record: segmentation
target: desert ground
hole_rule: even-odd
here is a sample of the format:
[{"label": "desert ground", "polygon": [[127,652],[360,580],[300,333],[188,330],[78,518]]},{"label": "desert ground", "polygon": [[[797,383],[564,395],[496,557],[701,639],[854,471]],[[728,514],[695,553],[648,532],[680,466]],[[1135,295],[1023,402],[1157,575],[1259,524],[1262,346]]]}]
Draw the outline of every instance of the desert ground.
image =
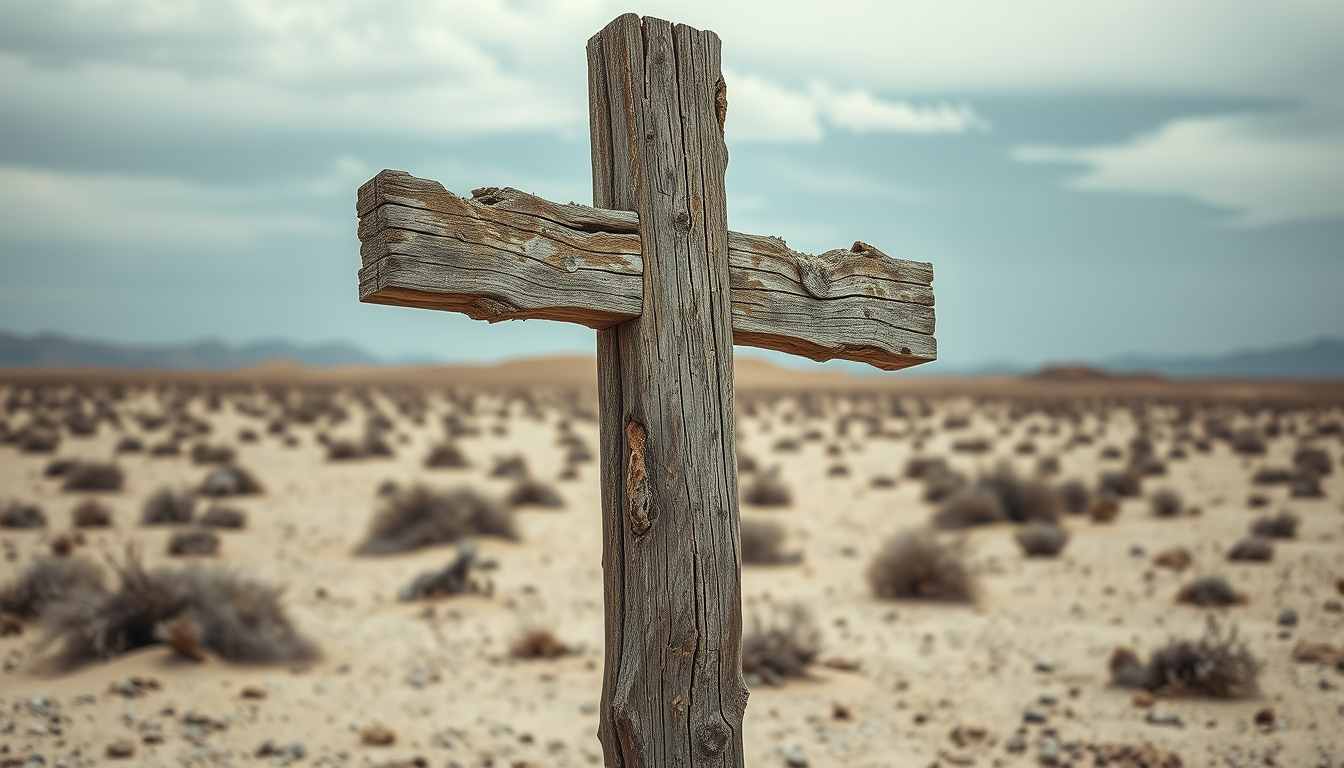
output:
[{"label": "desert ground", "polygon": [[[225,374],[71,371],[0,373],[0,766],[172,765],[455,766],[570,766],[602,763],[596,730],[602,659],[601,517],[592,361],[577,359],[474,369],[315,372],[279,367]],[[1031,379],[966,381],[790,373],[742,360],[736,398],[744,547],[750,557],[743,574],[750,695],[744,734],[749,766],[1343,766],[1344,753],[1344,385],[1177,384],[1064,370]],[[464,555],[458,571],[414,584]],[[1027,557],[1017,538],[1046,543]],[[1186,589],[1204,576],[1227,582]]]}]

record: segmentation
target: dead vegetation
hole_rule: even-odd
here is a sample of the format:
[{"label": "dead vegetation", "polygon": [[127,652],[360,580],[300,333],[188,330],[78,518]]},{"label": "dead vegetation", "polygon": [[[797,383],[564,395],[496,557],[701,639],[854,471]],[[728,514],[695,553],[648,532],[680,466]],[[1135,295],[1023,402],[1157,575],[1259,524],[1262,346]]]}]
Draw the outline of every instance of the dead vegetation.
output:
[{"label": "dead vegetation", "polygon": [[172,534],[167,545],[168,554],[175,556],[216,556],[222,543],[218,534],[206,528],[193,528],[185,531],[177,531]]},{"label": "dead vegetation", "polygon": [[771,565],[794,564],[802,561],[802,555],[798,552],[785,552],[783,547],[786,536],[784,527],[777,522],[744,518],[740,521],[741,545],[741,556],[743,564],[760,565]]},{"label": "dead vegetation", "polygon": [[743,502],[752,506],[769,507],[780,507],[792,505],[792,494],[789,488],[779,477],[779,468],[775,467],[766,472],[757,474],[745,487],[741,493]]},{"label": "dead vegetation", "polygon": [[1177,595],[1177,602],[1190,604],[1200,607],[1224,607],[1242,604],[1247,601],[1245,594],[1235,590],[1225,577],[1213,575],[1196,578],[1181,587]]},{"label": "dead vegetation", "polygon": [[26,619],[34,619],[40,617],[48,607],[57,603],[77,598],[85,592],[100,594],[104,592],[104,572],[96,563],[83,557],[63,557],[53,558],[43,557],[35,560],[12,582],[0,587],[0,611]]},{"label": "dead vegetation", "polygon": [[815,661],[821,650],[821,633],[811,613],[802,603],[788,603],[783,605],[772,604],[752,611],[742,637],[742,669],[749,686],[757,682],[769,685],[782,685],[786,679],[806,676],[807,667]]},{"label": "dead vegetation", "polygon": [[123,472],[116,464],[99,462],[77,462],[65,476],[62,489],[66,491],[119,491],[122,487],[124,480]]},{"label": "dead vegetation", "polygon": [[1167,644],[1153,652],[1146,663],[1140,661],[1138,654],[1130,648],[1116,648],[1110,659],[1109,666],[1113,683],[1124,687],[1139,688],[1163,695],[1192,695],[1222,698],[1237,698],[1255,695],[1258,691],[1258,678],[1264,665],[1253,657],[1243,641],[1239,640],[1236,626],[1224,632],[1214,617],[1209,615],[1203,636],[1196,640],[1170,639]]},{"label": "dead vegetation", "polygon": [[85,499],[75,506],[71,514],[72,525],[77,528],[99,528],[112,526],[112,511],[107,505],[95,499]]},{"label": "dead vegetation", "polygon": [[518,659],[532,660],[537,659],[556,659],[570,654],[575,651],[558,639],[552,630],[544,628],[533,628],[525,630],[510,646],[510,655]]},{"label": "dead vegetation", "polygon": [[202,527],[211,528],[238,530],[245,529],[247,522],[247,515],[243,510],[218,504],[212,504],[201,516],[198,522]]},{"label": "dead vegetation", "polygon": [[366,538],[356,551],[360,554],[373,555],[403,552],[437,544],[452,543],[471,536],[494,536],[507,539],[517,539],[511,508],[480,495],[467,487],[435,492],[426,486],[418,485],[405,490],[398,490],[388,497],[375,515]]},{"label": "dead vegetation", "polygon": [[1026,556],[1031,557],[1056,557],[1070,539],[1067,531],[1055,524],[1042,521],[1036,521],[1018,530],[1015,534],[1015,540]]},{"label": "dead vegetation", "polygon": [[465,456],[456,444],[449,442],[444,442],[433,446],[425,459],[424,464],[425,468],[464,468],[470,466]]},{"label": "dead vegetation", "polygon": [[209,472],[202,481],[199,491],[201,495],[211,497],[219,497],[245,495],[256,495],[264,492],[264,487],[247,469],[233,465],[220,467]]},{"label": "dead vegetation", "polygon": [[426,599],[437,599],[462,594],[478,593],[489,594],[493,589],[488,581],[474,577],[473,570],[476,565],[477,549],[474,543],[467,541],[459,542],[456,557],[442,569],[424,572],[419,575],[399,591],[398,598],[404,602]]},{"label": "dead vegetation", "polygon": [[17,501],[10,501],[0,508],[0,528],[15,529],[24,529],[41,528],[47,526],[47,518],[41,507],[35,504]]},{"label": "dead vegetation", "polygon": [[1296,537],[1298,527],[1301,521],[1299,516],[1289,511],[1282,511],[1275,516],[1260,518],[1253,522],[1250,529],[1253,536],[1268,539],[1292,539]]},{"label": "dead vegetation", "polygon": [[142,525],[157,525],[186,524],[193,521],[196,500],[193,494],[183,491],[177,491],[167,487],[161,487],[147,498],[142,508],[141,521]]},{"label": "dead vegetation", "polygon": [[1160,518],[1171,518],[1179,516],[1184,508],[1184,503],[1179,493],[1170,489],[1162,489],[1153,493],[1149,498],[1150,506],[1153,516]]},{"label": "dead vegetation", "polygon": [[874,596],[886,599],[917,599],[954,602],[969,602],[974,600],[976,589],[966,561],[965,540],[957,539],[944,543],[932,532],[924,530],[908,530],[897,534],[884,543],[869,567],[867,575]]},{"label": "dead vegetation", "polygon": [[550,484],[528,477],[517,481],[505,496],[504,503],[512,507],[530,506],[546,508],[561,508],[565,506],[564,500]]},{"label": "dead vegetation", "polygon": [[1227,560],[1234,561],[1267,562],[1273,560],[1274,550],[1274,545],[1272,540],[1258,536],[1252,535],[1239,540],[1227,553]]},{"label": "dead vegetation", "polygon": [[1154,565],[1178,571],[1183,571],[1193,563],[1193,556],[1187,548],[1178,546],[1165,549],[1155,555],[1153,561]]}]

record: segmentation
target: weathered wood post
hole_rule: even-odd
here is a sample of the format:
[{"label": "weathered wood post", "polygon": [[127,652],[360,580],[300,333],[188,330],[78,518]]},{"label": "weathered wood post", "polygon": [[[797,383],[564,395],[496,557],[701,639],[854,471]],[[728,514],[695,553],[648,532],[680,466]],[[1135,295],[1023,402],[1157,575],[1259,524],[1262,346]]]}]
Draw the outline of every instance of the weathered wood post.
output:
[{"label": "weathered wood post", "polygon": [[638,212],[643,256],[643,308],[639,317],[598,332],[606,629],[606,661],[599,730],[608,766],[743,765],[742,721],[748,693],[740,670],[741,612],[740,552],[733,414],[733,333],[729,287],[727,214],[724,181],[728,157],[724,140],[725,86],[720,70],[720,42],[716,34],[629,13],[615,20],[588,42],[594,207]]}]

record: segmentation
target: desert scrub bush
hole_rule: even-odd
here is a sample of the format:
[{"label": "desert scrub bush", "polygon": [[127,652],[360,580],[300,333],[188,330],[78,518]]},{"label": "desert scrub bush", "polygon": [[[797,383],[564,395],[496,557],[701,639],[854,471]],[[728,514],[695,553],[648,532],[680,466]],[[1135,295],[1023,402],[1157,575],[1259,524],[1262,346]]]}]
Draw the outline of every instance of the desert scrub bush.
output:
[{"label": "desert scrub bush", "polygon": [[771,605],[768,609],[753,609],[742,639],[742,670],[749,686],[758,681],[770,685],[782,685],[785,679],[805,676],[807,668],[817,657],[821,649],[821,633],[811,613],[803,603],[790,603],[783,605]]},{"label": "desert scrub bush", "polygon": [[65,477],[62,489],[66,491],[117,491],[122,488],[124,477],[122,471],[116,464],[99,462],[78,462]]},{"label": "desert scrub bush", "polygon": [[167,545],[167,553],[173,556],[214,556],[218,553],[221,542],[220,537],[214,532],[205,528],[194,528],[187,530],[174,532],[171,536]]},{"label": "desert scrub bush", "polygon": [[1177,602],[1190,604],[1202,607],[1222,607],[1246,603],[1246,596],[1233,588],[1226,578],[1219,576],[1205,576],[1194,579],[1181,587],[1177,595]]},{"label": "desert scrub bush", "polygon": [[945,468],[933,470],[923,478],[925,484],[922,498],[931,503],[939,503],[965,488],[968,484],[968,480],[962,473]]},{"label": "desert scrub bush", "polygon": [[1007,520],[1020,523],[1035,521],[1056,522],[1062,508],[1062,499],[1048,483],[1035,479],[1023,478],[1017,475],[1010,464],[1002,463],[992,472],[979,478],[977,485],[997,495]]},{"label": "desert scrub bush", "polygon": [[1177,546],[1165,549],[1157,553],[1153,559],[1154,565],[1179,571],[1183,571],[1193,563],[1193,557],[1190,551],[1184,547]]},{"label": "desert scrub bush", "polygon": [[191,449],[189,455],[192,462],[198,465],[218,464],[223,465],[230,464],[236,459],[236,452],[232,447],[225,445],[212,445],[202,442],[194,445]]},{"label": "desert scrub bush", "polygon": [[520,455],[496,457],[488,476],[498,478],[523,479],[529,476],[526,460]]},{"label": "desert scrub bush", "polygon": [[355,551],[359,554],[388,554],[407,551],[442,543],[453,543],[467,537],[481,535],[517,539],[512,510],[465,487],[438,492],[418,485],[404,490],[398,490],[385,498],[381,507],[375,515],[366,538]]},{"label": "desert scrub bush", "polygon": [[904,470],[905,477],[911,479],[924,479],[935,473],[950,471],[945,459],[941,457],[917,457],[908,458]]},{"label": "desert scrub bush", "polygon": [[237,508],[212,503],[201,516],[199,520],[200,525],[209,528],[230,529],[234,530],[246,528],[247,516],[245,512]]},{"label": "desert scrub bush", "polygon": [[1149,503],[1153,516],[1161,518],[1179,517],[1184,508],[1183,501],[1179,493],[1170,489],[1160,489],[1149,496]]},{"label": "desert scrub bush", "polygon": [[1282,511],[1273,517],[1263,517],[1255,521],[1251,526],[1250,532],[1253,536],[1271,539],[1275,538],[1288,539],[1295,539],[1300,520],[1299,516],[1289,511]]},{"label": "desert scrub bush", "polygon": [[316,646],[295,631],[280,604],[281,589],[226,570],[195,565],[146,571],[135,554],[129,551],[125,562],[117,567],[118,588],[112,592],[54,604],[43,619],[52,627],[53,638],[59,642],[59,660],[68,668],[91,661],[108,659],[171,638],[178,653],[187,653],[187,644],[194,641],[198,652],[207,651],[226,660],[244,662],[294,662],[316,657]]},{"label": "desert scrub bush", "polygon": [[425,468],[463,468],[469,466],[465,456],[457,445],[451,442],[444,442],[433,446],[425,459],[424,464]]},{"label": "desert scrub bush", "polygon": [[955,602],[971,602],[975,595],[974,583],[966,562],[965,543],[960,538],[944,544],[931,532],[924,530],[907,530],[897,534],[886,541],[868,568],[867,576],[874,595],[879,598],[892,599],[908,598]]},{"label": "desert scrub bush", "polygon": [[982,454],[990,452],[993,448],[993,443],[989,440],[985,438],[968,438],[954,441],[951,447],[954,452],[977,454]]},{"label": "desert scrub bush", "polygon": [[488,581],[473,578],[473,570],[476,566],[477,549],[474,543],[470,541],[458,542],[456,558],[441,569],[423,572],[398,592],[398,597],[403,603],[424,599],[434,599],[468,593],[484,593],[488,595],[493,589]]},{"label": "desert scrub bush", "polygon": [[1266,444],[1259,431],[1251,426],[1235,430],[1230,439],[1230,446],[1235,453],[1242,455],[1263,455],[1266,451]]},{"label": "desert scrub bush", "polygon": [[1325,494],[1321,486],[1320,477],[1312,472],[1299,472],[1295,474],[1289,486],[1289,495],[1293,498],[1323,498]]},{"label": "desert scrub bush", "polygon": [[202,495],[210,497],[219,497],[241,495],[254,495],[264,493],[264,488],[258,480],[247,470],[238,466],[223,466],[209,472],[202,482],[199,491]]},{"label": "desert scrub bush", "polygon": [[1129,648],[1117,648],[1110,657],[1109,666],[1113,684],[1125,687],[1139,688],[1165,695],[1197,695],[1221,698],[1235,698],[1251,696],[1258,692],[1258,677],[1264,665],[1250,653],[1244,642],[1240,641],[1235,626],[1224,633],[1214,617],[1209,615],[1203,636],[1197,640],[1180,640],[1173,638],[1152,653],[1146,663],[1140,661],[1137,653]]},{"label": "desert scrub bush", "polygon": [[47,518],[41,507],[35,504],[16,501],[10,501],[0,508],[0,528],[19,529],[41,528],[47,526]]},{"label": "desert scrub bush", "polygon": [[1302,446],[1297,448],[1293,456],[1293,466],[1300,472],[1309,472],[1321,476],[1331,475],[1333,468],[1333,462],[1330,455],[1325,449],[1312,446]]},{"label": "desert scrub bush", "polygon": [[552,659],[562,657],[574,653],[574,650],[560,640],[551,629],[544,628],[525,629],[513,642],[510,647],[510,655],[519,659]]},{"label": "desert scrub bush", "polygon": [[1000,499],[992,490],[981,487],[960,490],[945,501],[931,519],[931,524],[936,528],[943,530],[956,530],[1001,522],[1007,519]]},{"label": "desert scrub bush", "polygon": [[528,506],[534,506],[546,508],[560,508],[564,506],[564,500],[552,486],[544,482],[530,478],[523,478],[516,482],[505,497],[505,503],[511,507]]},{"label": "desert scrub bush", "polygon": [[792,495],[790,489],[779,477],[779,467],[773,467],[767,472],[759,473],[745,486],[741,492],[743,502],[750,505],[765,507],[776,507],[787,506],[792,503]]},{"label": "desert scrub bush", "polygon": [[116,444],[114,452],[118,454],[133,453],[139,453],[144,451],[144,442],[139,438],[131,435],[127,435],[120,438]]},{"label": "desert scrub bush", "polygon": [[18,433],[15,443],[22,453],[53,453],[59,447],[60,441],[59,433],[54,430],[36,427],[26,427]]},{"label": "desert scrub bush", "polygon": [[185,524],[192,522],[196,501],[194,495],[185,491],[176,491],[167,487],[161,487],[147,498],[142,508],[141,523],[145,525]]},{"label": "desert scrub bush", "polygon": [[66,476],[78,465],[78,460],[70,457],[58,457],[50,460],[45,466],[43,472],[43,476],[49,478],[57,478]]},{"label": "desert scrub bush", "polygon": [[75,506],[71,514],[73,527],[81,528],[109,527],[112,522],[112,514],[109,507],[96,499],[85,499]]},{"label": "desert scrub bush", "polygon": [[1127,470],[1122,472],[1103,472],[1098,481],[1098,494],[1109,494],[1121,498],[1141,496],[1141,476],[1132,470]]},{"label": "desert scrub bush", "polygon": [[1058,486],[1056,490],[1061,502],[1063,511],[1072,515],[1082,515],[1087,513],[1091,495],[1084,483],[1077,480],[1068,480]]},{"label": "desert scrub bush", "polygon": [[1242,561],[1267,562],[1273,559],[1273,540],[1256,535],[1241,538],[1228,552],[1227,559],[1231,561]]},{"label": "desert scrub bush", "polygon": [[792,564],[802,561],[801,553],[786,553],[783,549],[786,533],[782,525],[775,522],[745,518],[740,521],[741,551],[743,564],[762,565]]},{"label": "desert scrub bush", "polygon": [[0,587],[0,611],[26,619],[39,618],[49,606],[81,596],[85,592],[99,594],[104,592],[104,572],[95,562],[83,557],[42,557],[35,560],[12,582]]},{"label": "desert scrub bush", "polygon": [[737,466],[740,474],[755,473],[758,469],[758,463],[756,459],[750,455],[737,452]]},{"label": "desert scrub bush", "polygon": [[1029,557],[1053,557],[1058,555],[1068,541],[1069,535],[1064,529],[1055,524],[1041,521],[1035,521],[1019,529],[1015,534],[1015,539],[1024,554]]}]

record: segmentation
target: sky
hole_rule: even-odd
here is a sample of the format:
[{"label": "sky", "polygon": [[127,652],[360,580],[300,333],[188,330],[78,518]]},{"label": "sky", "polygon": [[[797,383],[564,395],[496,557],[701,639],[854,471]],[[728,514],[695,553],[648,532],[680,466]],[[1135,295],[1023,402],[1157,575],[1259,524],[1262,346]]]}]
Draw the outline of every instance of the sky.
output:
[{"label": "sky", "polygon": [[479,186],[511,186],[556,200],[590,203],[585,44],[607,21],[628,10],[718,32],[728,87],[729,221],[734,230],[781,236],[796,250],[816,253],[863,240],[893,256],[934,263],[940,366],[950,370],[1003,362],[1094,361],[1127,354],[1194,356],[1344,334],[1344,2],[1289,0],[902,0],[605,2],[598,0],[267,0],[0,0],[0,328],[136,343],[176,343],[200,339],[353,343],[385,359],[475,361],[593,350],[593,332],[583,327],[534,321],[486,325],[455,314],[358,304],[355,190],[382,167],[405,170],[464,194]]}]

